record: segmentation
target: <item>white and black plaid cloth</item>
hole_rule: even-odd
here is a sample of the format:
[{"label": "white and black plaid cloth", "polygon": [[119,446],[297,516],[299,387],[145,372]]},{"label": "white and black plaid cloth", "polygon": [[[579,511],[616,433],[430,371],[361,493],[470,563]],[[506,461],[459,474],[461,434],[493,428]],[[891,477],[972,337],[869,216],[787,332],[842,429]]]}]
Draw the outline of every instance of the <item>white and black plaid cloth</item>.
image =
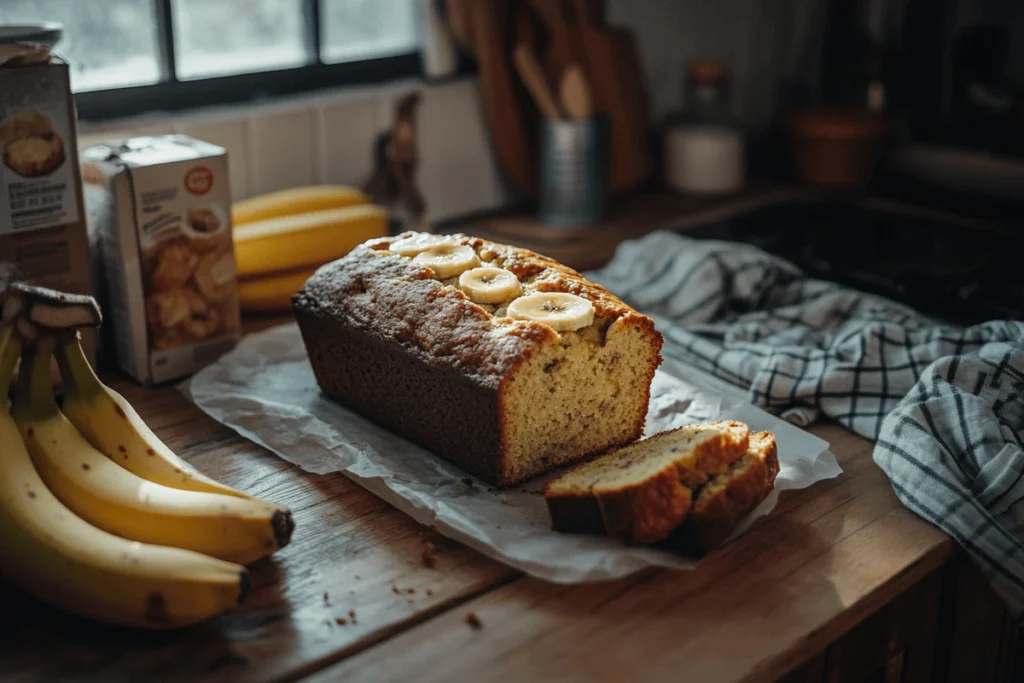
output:
[{"label": "white and black plaid cloth", "polygon": [[697,240],[670,233],[654,233],[638,241],[623,243],[608,266],[588,275],[654,318],[666,339],[664,357],[746,389],[750,401],[806,425],[822,413],[876,443],[874,459],[890,479],[898,497],[910,509],[956,538],[978,561],[1015,616],[1024,610],[1024,322],[994,321],[970,327],[946,326],[892,301],[805,276],[798,268],[753,246],[709,240]]}]

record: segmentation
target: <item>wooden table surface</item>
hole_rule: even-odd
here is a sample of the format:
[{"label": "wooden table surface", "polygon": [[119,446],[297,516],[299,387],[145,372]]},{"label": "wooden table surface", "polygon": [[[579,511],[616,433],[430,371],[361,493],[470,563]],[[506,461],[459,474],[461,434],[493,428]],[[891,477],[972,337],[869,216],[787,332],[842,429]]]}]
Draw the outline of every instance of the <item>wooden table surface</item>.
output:
[{"label": "wooden table surface", "polygon": [[[253,592],[243,608],[209,624],[175,633],[141,633],[94,625],[63,614],[9,588],[0,589],[0,681],[256,681],[415,680],[420,682],[470,680],[648,680],[684,676],[691,681],[767,681],[789,672],[876,609],[944,563],[955,551],[950,538],[902,508],[872,460],[870,443],[835,425],[818,425],[811,430],[831,443],[845,474],[805,490],[784,493],[776,510],[743,536],[705,559],[694,572],[648,571],[619,581],[568,587],[531,579],[421,526],[339,474],[317,476],[303,472],[210,419],[172,388],[145,390],[125,380],[113,380],[115,388],[125,394],[161,438],[200,469],[233,486],[293,508],[298,526],[291,546],[253,567]],[[436,565],[428,568],[421,559],[425,541],[435,545]]]},{"label": "wooden table surface", "polygon": [[[233,683],[292,681],[430,681],[609,680],[770,681],[793,671],[863,619],[943,565],[957,550],[950,538],[903,508],[871,458],[871,444],[836,425],[820,424],[809,430],[828,440],[845,473],[805,490],[783,492],[776,510],[740,538],[707,557],[694,571],[650,570],[619,581],[564,587],[529,578],[419,525],[341,475],[309,475],[209,418],[172,388],[146,390],[124,379],[111,380],[163,440],[203,471],[232,486],[292,508],[298,525],[291,546],[252,567],[253,591],[243,608],[206,625],[174,633],[144,633],[99,626],[71,617],[0,585],[0,683],[48,681],[175,681]],[[620,239],[658,227],[681,229],[687,218],[679,213],[715,214],[735,208],[701,201],[681,213],[678,198],[664,197],[641,201],[643,221],[627,205],[605,227],[587,236],[530,231],[530,223],[506,218],[483,224],[479,233],[537,248],[582,269],[605,262]],[[753,203],[789,199],[769,188],[750,193]],[[250,332],[280,321],[266,318],[247,323]],[[423,563],[424,543],[433,545],[434,567]]]}]

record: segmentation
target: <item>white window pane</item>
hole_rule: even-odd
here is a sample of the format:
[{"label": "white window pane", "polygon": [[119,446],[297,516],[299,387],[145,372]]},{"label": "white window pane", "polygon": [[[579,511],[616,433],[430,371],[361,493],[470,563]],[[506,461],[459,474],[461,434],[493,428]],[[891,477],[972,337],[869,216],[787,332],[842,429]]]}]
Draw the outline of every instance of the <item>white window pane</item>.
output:
[{"label": "white window pane", "polygon": [[270,70],[300,66],[310,61],[304,38],[302,0],[174,0],[172,7],[177,75],[181,80]]},{"label": "white window pane", "polygon": [[162,79],[157,49],[156,27],[152,0],[0,0],[0,23],[10,24],[26,22],[53,21],[63,24],[63,38],[54,50],[67,59],[71,66],[71,85],[76,92],[155,83]]},{"label": "white window pane", "polygon": [[322,46],[321,60],[331,63],[374,58],[410,52],[418,48],[416,0],[321,0]]}]

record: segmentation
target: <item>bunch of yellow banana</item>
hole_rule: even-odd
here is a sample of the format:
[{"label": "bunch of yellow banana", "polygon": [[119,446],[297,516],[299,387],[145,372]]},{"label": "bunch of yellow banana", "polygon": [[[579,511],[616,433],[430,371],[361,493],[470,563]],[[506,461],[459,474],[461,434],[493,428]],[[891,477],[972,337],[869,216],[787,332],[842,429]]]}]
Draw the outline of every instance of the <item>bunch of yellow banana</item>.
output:
[{"label": "bunch of yellow banana", "polygon": [[[270,554],[289,542],[294,526],[290,511],[246,495],[207,478],[178,457],[158,439],[123,398],[98,380],[85,358],[74,331],[40,329],[20,310],[15,321],[5,315],[0,328],[0,396],[5,398],[19,354],[22,362],[12,411],[0,400],[0,571],[0,576],[44,601],[87,618],[131,627],[175,628],[206,620],[240,604],[248,588],[248,573],[243,565]],[[49,368],[55,351],[67,392],[62,409],[53,397]]]},{"label": "bunch of yellow banana", "polygon": [[239,296],[242,310],[254,312],[274,312],[290,310],[290,299],[319,266],[343,256],[356,246],[369,239],[387,234],[389,217],[385,210],[370,203],[370,198],[359,190],[341,186],[315,186],[294,188],[240,201],[232,206],[235,252],[239,278]]}]

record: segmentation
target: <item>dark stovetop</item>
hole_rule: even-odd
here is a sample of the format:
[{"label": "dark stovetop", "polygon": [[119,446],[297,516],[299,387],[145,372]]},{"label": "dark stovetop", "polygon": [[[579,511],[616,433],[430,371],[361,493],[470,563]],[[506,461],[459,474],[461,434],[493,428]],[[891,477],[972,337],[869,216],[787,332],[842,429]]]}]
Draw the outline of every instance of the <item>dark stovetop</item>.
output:
[{"label": "dark stovetop", "polygon": [[952,322],[969,324],[996,319],[1024,320],[1024,222],[1018,227],[983,224],[888,203],[802,201],[771,206],[715,223],[686,230],[686,236],[748,242],[792,262],[813,277],[830,280],[909,304],[921,311]]}]

